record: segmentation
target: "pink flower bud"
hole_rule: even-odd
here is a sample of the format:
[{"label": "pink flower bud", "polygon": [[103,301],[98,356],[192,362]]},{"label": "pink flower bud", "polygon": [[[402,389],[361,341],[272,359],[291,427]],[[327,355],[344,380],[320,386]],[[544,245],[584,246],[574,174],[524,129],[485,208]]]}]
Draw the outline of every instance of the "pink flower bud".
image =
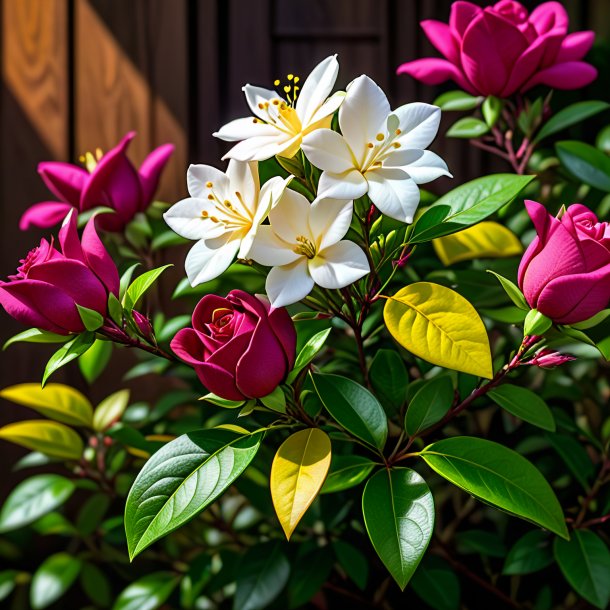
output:
[{"label": "pink flower bud", "polygon": [[533,358],[528,364],[546,369],[549,369],[577,359],[575,357],[560,353],[550,349],[545,348],[538,351]]},{"label": "pink flower bud", "polygon": [[152,339],[154,332],[151,324],[149,319],[141,313],[133,309],[132,314],[135,323],[139,330],[141,336],[148,340]]}]

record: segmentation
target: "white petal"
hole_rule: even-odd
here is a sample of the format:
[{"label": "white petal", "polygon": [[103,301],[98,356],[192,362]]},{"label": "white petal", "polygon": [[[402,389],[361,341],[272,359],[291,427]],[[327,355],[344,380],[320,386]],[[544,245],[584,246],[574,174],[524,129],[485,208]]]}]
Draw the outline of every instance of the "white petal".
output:
[{"label": "white petal", "polygon": [[439,107],[428,104],[417,102],[401,106],[392,112],[399,118],[399,124],[402,134],[397,140],[405,148],[413,148],[424,149],[428,147],[435,137],[438,131],[441,117],[441,112]]},{"label": "white petal", "polygon": [[344,100],[346,95],[345,91],[337,91],[322,104],[310,120],[309,124],[312,125],[333,114],[340,106]]},{"label": "white petal", "polygon": [[259,104],[263,104],[273,99],[284,99],[275,91],[247,84],[242,89],[245,95],[247,103],[254,114],[263,120],[267,121],[267,112],[259,107]]},{"label": "white petal", "polygon": [[206,199],[210,191],[206,184],[211,181],[214,189],[219,190],[224,193],[228,187],[229,181],[225,174],[216,168],[211,166],[198,164],[200,165],[190,165],[187,172],[187,185],[189,193],[192,197]]},{"label": "white petal", "polygon": [[405,149],[401,148],[397,149],[392,149],[384,155],[383,162],[383,167],[398,167],[403,168],[407,172],[406,167],[417,162],[423,156],[425,151],[418,149]]},{"label": "white petal", "polygon": [[230,182],[230,191],[227,195],[231,202],[239,209],[243,208],[236,192],[241,193],[241,199],[247,210],[251,213],[255,208],[259,193],[259,182],[258,163],[254,162],[243,162],[231,159],[228,164],[226,174]]},{"label": "white petal", "polygon": [[269,272],[266,282],[266,291],[272,306],[276,308],[289,305],[297,302],[301,300],[309,294],[313,288],[314,282],[309,273],[306,258],[301,256],[297,261],[288,265],[275,267]]},{"label": "white petal", "polygon": [[413,180],[401,168],[382,168],[367,172],[366,176],[369,184],[369,189],[368,193],[371,200],[383,214],[400,221],[408,223],[413,222],[413,217],[419,203],[420,194],[419,189]]},{"label": "white petal", "polygon": [[251,137],[238,143],[223,156],[223,159],[234,159],[242,161],[262,161],[270,158],[280,153],[291,145],[294,139],[288,134],[274,129],[274,135],[270,136]]},{"label": "white petal", "polygon": [[337,243],[322,251],[318,256],[308,261],[309,271],[315,283],[324,288],[335,289],[346,287],[366,275],[370,270],[366,256],[362,249],[351,241],[345,240]]},{"label": "white petal", "polygon": [[318,199],[311,205],[310,218],[309,222],[312,233],[315,238],[319,251],[336,243],[344,237],[348,230],[352,219],[353,209],[353,202],[349,201],[332,199]]},{"label": "white petal", "polygon": [[178,202],[165,212],[163,216],[166,223],[177,234],[187,239],[197,240],[218,237],[227,231],[222,223],[215,223],[210,220],[202,218],[202,211],[207,210],[209,214],[213,214],[213,207],[207,199],[188,198]]},{"label": "white petal", "polygon": [[292,180],[292,176],[285,179],[275,176],[267,181],[263,186],[260,192],[257,207],[254,211],[253,218],[253,226],[260,225],[270,213],[271,209],[275,207],[281,199],[286,188]]},{"label": "white petal", "polygon": [[366,180],[358,170],[347,170],[349,171],[337,174],[329,172],[323,172],[320,178],[318,186],[318,198],[328,198],[348,200],[353,200],[363,196],[368,191],[368,185]]},{"label": "white petal", "polygon": [[373,80],[364,74],[356,79],[348,86],[346,96],[339,110],[339,122],[342,133],[359,162],[366,152],[366,144],[374,140],[376,135],[383,126],[385,132],[385,123],[390,111],[390,105],[384,93]]},{"label": "white petal", "polygon": [[338,74],[339,66],[336,55],[328,57],[317,65],[307,78],[304,83],[299,93],[295,109],[304,127],[308,125],[316,112],[328,97],[334,86]]},{"label": "white petal", "polygon": [[293,245],[286,242],[280,239],[269,225],[265,225],[260,227],[250,249],[248,256],[260,264],[267,266],[276,266],[285,265],[293,262],[302,257],[293,251]]},{"label": "white petal", "polygon": [[305,137],[302,144],[302,149],[309,161],[314,165],[320,169],[334,173],[341,173],[349,170],[355,167],[355,161],[353,156],[345,139],[339,134],[329,129],[317,129]]},{"label": "white petal", "polygon": [[225,141],[238,141],[253,137],[277,135],[277,130],[274,126],[256,121],[251,117],[247,117],[234,120],[221,127],[219,131],[213,133],[213,136]]},{"label": "white petal", "polygon": [[269,217],[271,225],[278,236],[290,244],[297,245],[296,236],[304,236],[312,241],[313,239],[309,225],[309,217],[311,205],[307,199],[302,195],[293,190],[288,188],[284,192],[279,202],[270,212]]},{"label": "white petal", "polygon": [[403,168],[413,179],[416,184],[424,184],[436,179],[441,176],[445,176],[452,177],[444,160],[434,153],[426,150],[417,160]]},{"label": "white petal", "polygon": [[201,240],[195,244],[186,257],[185,266],[186,274],[192,287],[214,279],[222,274],[230,265],[233,261],[240,245],[238,240],[235,239],[224,242],[224,245],[217,248],[210,248],[206,240]]}]

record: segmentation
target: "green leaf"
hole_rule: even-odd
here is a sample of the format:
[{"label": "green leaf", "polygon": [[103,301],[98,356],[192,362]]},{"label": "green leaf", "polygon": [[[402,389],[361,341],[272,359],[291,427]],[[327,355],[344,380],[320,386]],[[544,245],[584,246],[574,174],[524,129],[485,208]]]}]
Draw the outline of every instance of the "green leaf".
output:
[{"label": "green leaf", "polygon": [[479,438],[463,436],[445,439],[432,444],[425,448],[420,455],[432,469],[451,482],[474,496],[507,512],[541,526],[567,539],[568,533],[562,509],[551,487],[541,474],[530,462],[514,451],[494,442]]},{"label": "green leaf", "polygon": [[610,600],[610,552],[607,546],[595,533],[585,530],[575,530],[569,543],[556,538],[554,545],[554,552],[555,558],[564,576],[576,593],[596,607],[602,610],[606,608]]},{"label": "green leaf", "polygon": [[298,557],[292,566],[290,578],[288,584],[288,590],[289,610],[304,607],[322,587],[326,581],[333,567],[333,556],[326,547],[320,549],[315,549]]},{"label": "green leaf", "polygon": [[424,480],[415,471],[405,468],[378,471],[368,482],[363,493],[362,504],[364,519],[368,534],[378,555],[400,588],[404,590],[424,554],[432,535],[435,515],[432,495]]},{"label": "green leaf", "polygon": [[221,495],[246,468],[257,452],[263,435],[262,431],[245,437],[225,429],[212,429],[185,434],[168,443],[153,455],[143,467],[130,490],[125,509],[125,526],[130,557],[133,558],[155,541],[178,528],[203,510]]},{"label": "green leaf", "polygon": [[69,386],[62,384],[52,383],[43,388],[39,383],[25,383],[7,387],[0,391],[0,397],[35,410],[45,416],[60,422],[72,425],[91,427],[93,412],[92,406],[88,399],[79,391]]},{"label": "green leaf", "polygon": [[477,138],[489,132],[489,126],[484,122],[478,119],[471,117],[464,117],[455,122],[448,130],[446,133],[446,137],[450,137],[464,139],[468,139]]},{"label": "green leaf", "polygon": [[473,530],[462,531],[455,534],[454,538],[457,549],[460,554],[476,554],[488,557],[493,557],[502,558],[506,556],[506,549],[502,541],[497,533],[477,529]]},{"label": "green leaf", "polygon": [[552,320],[537,310],[533,309],[527,313],[524,323],[524,334],[531,336],[539,335],[540,336],[544,335],[552,326]]},{"label": "green leaf", "polygon": [[178,577],[174,574],[170,572],[156,572],[151,574],[148,574],[132,583],[123,590],[116,600],[113,606],[113,610],[156,610],[166,602],[178,583]]},{"label": "green leaf", "polygon": [[141,265],[139,263],[135,263],[126,269],[126,270],[121,276],[120,281],[119,300],[123,301],[126,292],[131,282],[134,273],[136,268]]},{"label": "green leaf", "polygon": [[310,338],[298,354],[293,369],[289,374],[286,380],[286,384],[291,384],[302,370],[313,360],[316,355],[323,347],[332,329],[328,328],[317,333]]},{"label": "green leaf", "polygon": [[225,408],[231,409],[236,408],[243,406],[246,402],[245,400],[237,401],[228,400],[218,396],[212,393],[209,393],[198,399],[203,400],[220,407]]},{"label": "green leaf", "polygon": [[286,413],[286,398],[282,388],[278,386],[274,391],[267,395],[259,399],[264,406],[274,411],[281,413]]},{"label": "green leaf", "polygon": [[560,456],[572,473],[574,477],[582,486],[585,490],[589,490],[589,480],[593,475],[594,471],[594,467],[586,451],[581,443],[573,437],[566,434],[557,434],[547,434],[546,437],[553,448]]},{"label": "green leaf", "polygon": [[32,450],[40,452],[52,457],[70,460],[80,460],[83,450],[83,442],[80,436],[72,429],[62,423],[46,420],[28,420],[8,424],[0,429],[0,438],[4,439]]},{"label": "green leaf", "polygon": [[548,431],[555,431],[556,426],[554,418],[549,408],[543,399],[539,397],[536,393],[524,387],[507,384],[503,384],[487,392],[488,396],[498,405],[513,415],[529,423]]},{"label": "green leaf", "polygon": [[520,176],[512,174],[493,174],[466,183],[454,189],[440,198],[418,217],[409,240],[410,244],[424,243],[433,239],[454,233],[479,222],[490,216],[509,203],[533,180],[535,176]]},{"label": "green leaf", "polygon": [[409,378],[407,369],[402,358],[395,350],[385,349],[379,349],[376,354],[371,364],[369,375],[372,387],[389,417],[397,413],[406,401]]},{"label": "green leaf", "polygon": [[113,293],[109,293],[108,300],[108,311],[111,318],[121,327],[123,323],[123,309],[121,304],[117,297]]},{"label": "green leaf", "polygon": [[101,327],[104,323],[104,317],[98,312],[94,310],[76,304],[77,309],[81,319],[87,331],[95,331]]},{"label": "green leaf", "polygon": [[340,565],[348,576],[360,590],[364,590],[367,584],[369,568],[367,558],[357,548],[342,540],[335,540],[332,544],[335,554]]},{"label": "green leaf", "polygon": [[411,400],[405,418],[405,430],[410,437],[416,436],[422,431],[440,421],[447,413],[454,401],[454,388],[450,377],[445,375],[426,381],[418,390]]},{"label": "green leaf", "polygon": [[444,93],[437,97],[433,103],[434,105],[438,106],[444,111],[466,111],[474,109],[480,105],[484,98],[481,96],[476,97],[460,90],[452,90]]},{"label": "green leaf", "polygon": [[168,268],[174,266],[170,264],[146,272],[136,278],[127,289],[123,300],[125,309],[129,311],[135,308],[139,301],[143,296],[152,286],[157,280],[160,275]]},{"label": "green leaf", "polygon": [[501,114],[503,106],[503,101],[495,96],[488,96],[484,101],[482,107],[482,113],[486,123],[490,128],[494,126]]},{"label": "green leaf", "polygon": [[580,330],[586,330],[594,327],[598,325],[605,320],[610,316],[610,309],[604,309],[588,319],[578,323],[572,324],[570,326],[575,329]]},{"label": "green leaf", "polygon": [[30,602],[33,609],[38,610],[48,607],[64,595],[77,578],[81,568],[81,560],[67,553],[58,553],[45,559],[33,575],[30,592]]},{"label": "green leaf", "polygon": [[93,332],[85,332],[80,334],[57,350],[49,360],[45,368],[42,380],[42,386],[44,386],[49,377],[60,368],[77,358],[90,348],[96,338]]},{"label": "green leaf", "polygon": [[321,494],[328,493],[335,493],[349,489],[362,483],[368,476],[376,464],[367,458],[356,455],[333,455],[332,458],[329,473],[320,491]]},{"label": "green leaf", "polygon": [[2,349],[5,350],[11,345],[18,342],[45,343],[64,343],[72,338],[68,335],[62,335],[43,330],[36,328],[30,328],[15,335],[5,342]]},{"label": "green leaf", "polygon": [[561,110],[553,116],[545,123],[532,142],[537,143],[541,141],[545,138],[571,126],[579,123],[590,117],[595,115],[607,109],[610,105],[607,102],[593,100],[591,101],[584,101],[575,103]]},{"label": "green leaf", "polygon": [[490,273],[496,277],[511,300],[517,307],[525,311],[530,311],[530,307],[526,301],[524,296],[519,288],[513,282],[493,271],[487,270],[488,273]]},{"label": "green leaf", "polygon": [[589,144],[577,141],[562,141],[555,145],[557,154],[564,167],[572,174],[575,179],[605,192],[610,192],[610,158],[602,152]]},{"label": "green leaf", "polygon": [[188,240],[182,237],[171,230],[168,230],[154,237],[151,243],[151,247],[152,251],[160,250],[165,248],[183,245],[189,243]]},{"label": "green leaf", "polygon": [[106,397],[96,408],[93,417],[93,427],[96,431],[101,432],[105,430],[120,419],[129,403],[130,392],[127,388],[116,392]]},{"label": "green leaf", "polygon": [[313,384],[318,395],[327,410],[338,423],[356,437],[380,450],[384,447],[388,432],[386,414],[379,402],[369,391],[354,381],[350,379],[336,375],[316,373],[312,375]]},{"label": "green leaf", "polygon": [[411,586],[417,595],[434,610],[459,610],[461,592],[459,580],[447,562],[436,556],[426,555],[411,580]]},{"label": "green leaf", "polygon": [[89,349],[80,356],[78,362],[80,370],[87,383],[92,384],[104,370],[109,362],[112,355],[113,345],[111,341],[96,339]]},{"label": "green leaf", "polygon": [[83,504],[78,513],[75,524],[77,530],[83,536],[89,536],[94,532],[101,522],[110,507],[110,499],[108,495],[102,493],[98,493],[90,496]]},{"label": "green leaf", "polygon": [[91,563],[85,562],[81,566],[80,580],[81,587],[93,603],[97,606],[106,607],[110,606],[112,599],[112,592],[108,578],[105,575],[97,566]]},{"label": "green leaf", "polygon": [[547,567],[553,563],[553,556],[549,537],[547,533],[537,530],[529,532],[519,539],[510,550],[506,558],[502,572],[505,575],[519,575],[532,573],[538,571]]},{"label": "green leaf", "polygon": [[0,532],[5,532],[20,528],[33,522],[42,516],[60,507],[72,494],[75,488],[74,483],[65,477],[54,474],[41,474],[32,476],[18,484],[5,501],[0,512]]},{"label": "green leaf", "polygon": [[8,569],[10,570],[6,570],[0,571],[0,601],[4,600],[11,594],[15,587],[17,583],[17,579],[19,572],[16,570]]}]

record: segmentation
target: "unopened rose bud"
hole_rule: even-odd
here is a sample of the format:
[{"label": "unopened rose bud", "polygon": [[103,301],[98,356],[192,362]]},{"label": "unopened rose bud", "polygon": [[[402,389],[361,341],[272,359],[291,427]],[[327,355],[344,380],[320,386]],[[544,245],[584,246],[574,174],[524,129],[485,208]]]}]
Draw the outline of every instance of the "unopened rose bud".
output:
[{"label": "unopened rose bud", "polygon": [[141,313],[133,309],[132,314],[133,318],[136,325],[137,326],[142,337],[148,340],[152,339],[154,332],[151,324],[148,318]]},{"label": "unopened rose bud", "polygon": [[533,359],[528,364],[547,369],[555,367],[576,359],[575,357],[559,353],[559,352],[549,349],[542,349],[536,353]]}]

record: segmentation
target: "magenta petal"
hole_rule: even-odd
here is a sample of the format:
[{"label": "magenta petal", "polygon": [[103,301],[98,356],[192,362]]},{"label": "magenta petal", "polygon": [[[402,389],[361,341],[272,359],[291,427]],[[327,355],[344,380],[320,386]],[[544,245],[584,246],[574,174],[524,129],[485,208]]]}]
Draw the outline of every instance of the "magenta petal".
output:
[{"label": "magenta petal", "polygon": [[238,361],[247,350],[251,340],[252,333],[245,333],[236,336],[215,352],[207,359],[207,362],[214,364],[230,372],[235,371]]},{"label": "magenta petal", "polygon": [[236,383],[239,390],[244,394],[253,398],[260,398],[272,392],[281,382],[287,374],[287,363],[284,351],[266,320],[261,318],[252,336],[250,345],[237,364],[236,373]]},{"label": "magenta petal", "polygon": [[542,35],[553,30],[557,33],[564,35],[568,32],[569,18],[567,12],[563,5],[559,2],[555,1],[550,1],[542,4],[535,8],[530,15],[529,20],[534,26],[539,35]]},{"label": "magenta petal", "polygon": [[459,0],[452,3],[449,23],[451,31],[452,31],[458,40],[462,37],[467,28],[477,15],[482,12],[482,8],[470,2],[462,0]]},{"label": "magenta petal", "polygon": [[595,33],[592,31],[583,31],[570,34],[563,39],[556,58],[556,63],[562,63],[572,61],[580,61],[588,53],[592,46],[595,38]]},{"label": "magenta petal", "polygon": [[456,64],[459,60],[459,46],[453,35],[449,26],[442,22],[434,20],[423,20],[420,24],[426,35],[434,47],[446,58],[452,63]]},{"label": "magenta petal", "polygon": [[193,326],[196,330],[204,332],[205,330],[205,324],[209,322],[212,318],[213,311],[222,308],[233,309],[232,305],[226,298],[211,294],[206,294],[199,302],[195,308],[192,316]]},{"label": "magenta petal", "polygon": [[276,309],[271,309],[268,319],[272,329],[282,346],[288,362],[288,370],[292,370],[296,356],[296,342],[297,338],[295,326],[290,316],[285,308],[280,308]]},{"label": "magenta petal", "polygon": [[444,82],[451,79],[463,89],[472,94],[478,93],[467,80],[460,69],[445,59],[431,58],[425,58],[404,63],[398,67],[397,74],[407,74],[420,81],[428,85],[436,85]]},{"label": "magenta petal", "polygon": [[27,230],[33,226],[43,228],[47,228],[55,226],[63,220],[67,214],[73,208],[69,203],[53,202],[42,202],[33,205],[26,210],[19,221],[19,229],[23,231]]},{"label": "magenta petal", "polygon": [[175,150],[175,146],[171,144],[164,144],[151,152],[143,162],[139,170],[142,193],[142,206],[140,211],[144,211],[151,202],[158,185],[160,175],[169,159]]},{"label": "magenta petal", "polygon": [[606,307],[610,301],[610,265],[596,271],[575,275],[569,275],[556,278],[543,289],[538,300],[538,309],[545,315],[558,323],[565,324],[573,324],[588,319]]},{"label": "magenta petal", "polygon": [[522,93],[536,85],[541,84],[557,89],[569,90],[583,87],[591,83],[596,79],[598,72],[593,66],[584,62],[576,61],[572,61],[554,65],[539,72],[532,77],[522,88]]},{"label": "magenta petal", "polygon": [[41,162],[38,166],[38,171],[46,185],[52,193],[60,199],[78,208],[82,191],[91,175],[84,169],[75,165],[61,162]]},{"label": "magenta petal", "polygon": [[63,255],[67,258],[85,262],[83,251],[79,238],[77,228],[77,212],[73,209],[64,221],[59,232],[59,240]]},{"label": "magenta petal", "polygon": [[205,357],[204,348],[200,334],[195,330],[191,328],[186,328],[180,330],[174,337],[170,344],[171,349],[180,359],[189,364],[194,366],[202,363]]},{"label": "magenta petal", "polygon": [[199,365],[194,368],[203,385],[211,392],[227,400],[241,401],[249,398],[242,394],[238,389],[233,375],[217,365],[207,362]]},{"label": "magenta petal", "polygon": [[108,291],[119,297],[120,278],[116,265],[97,234],[95,225],[96,217],[92,217],[87,223],[83,232],[82,239],[82,249],[88,266],[93,271],[106,287]]}]

